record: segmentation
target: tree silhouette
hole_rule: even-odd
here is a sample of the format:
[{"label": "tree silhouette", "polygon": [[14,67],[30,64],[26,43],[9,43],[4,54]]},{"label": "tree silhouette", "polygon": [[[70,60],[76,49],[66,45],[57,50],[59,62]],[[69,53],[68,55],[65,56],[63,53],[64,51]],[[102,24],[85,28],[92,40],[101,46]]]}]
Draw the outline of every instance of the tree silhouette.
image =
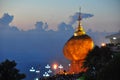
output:
[{"label": "tree silhouette", "polygon": [[110,59],[110,62],[103,68],[102,68],[101,72],[98,73],[97,80],[120,80],[120,73],[119,75],[120,71],[120,54],[119,53],[115,55],[111,61]]},{"label": "tree silhouette", "polygon": [[99,72],[101,72],[101,71],[112,58],[113,52],[109,49],[111,48],[105,47],[100,47],[100,48],[97,46],[95,46],[95,47],[87,56],[84,63],[83,67],[88,68],[87,72],[84,74],[87,76],[88,80],[96,80],[96,78]]},{"label": "tree silhouette", "polygon": [[25,78],[25,74],[23,74],[19,73],[19,70],[14,67],[18,64],[14,63],[16,62],[14,61],[5,60],[5,61],[0,63],[0,80],[21,80]]}]

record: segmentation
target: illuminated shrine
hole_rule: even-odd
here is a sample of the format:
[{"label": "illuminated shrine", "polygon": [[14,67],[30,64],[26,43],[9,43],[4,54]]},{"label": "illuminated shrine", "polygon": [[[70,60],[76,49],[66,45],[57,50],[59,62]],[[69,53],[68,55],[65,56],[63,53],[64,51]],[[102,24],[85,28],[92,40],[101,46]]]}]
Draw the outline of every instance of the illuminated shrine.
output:
[{"label": "illuminated shrine", "polygon": [[90,36],[87,35],[84,30],[81,24],[81,19],[82,21],[81,17],[81,13],[79,13],[78,24],[78,26],[72,37],[65,43],[63,50],[64,56],[71,61],[71,65],[69,71],[69,73],[75,73],[84,72],[87,70],[81,66],[83,66],[83,64],[84,60],[87,55],[89,52],[90,51],[93,49],[94,45],[94,43]]}]

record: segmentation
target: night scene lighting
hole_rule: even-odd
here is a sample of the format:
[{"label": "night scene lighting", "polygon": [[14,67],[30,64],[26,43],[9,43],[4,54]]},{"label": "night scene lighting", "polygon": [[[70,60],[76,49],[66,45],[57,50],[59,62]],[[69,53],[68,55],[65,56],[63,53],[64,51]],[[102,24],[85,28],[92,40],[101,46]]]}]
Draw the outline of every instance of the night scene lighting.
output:
[{"label": "night scene lighting", "polygon": [[120,66],[120,8],[120,0],[0,0],[0,80],[58,80],[120,80],[119,72]]}]

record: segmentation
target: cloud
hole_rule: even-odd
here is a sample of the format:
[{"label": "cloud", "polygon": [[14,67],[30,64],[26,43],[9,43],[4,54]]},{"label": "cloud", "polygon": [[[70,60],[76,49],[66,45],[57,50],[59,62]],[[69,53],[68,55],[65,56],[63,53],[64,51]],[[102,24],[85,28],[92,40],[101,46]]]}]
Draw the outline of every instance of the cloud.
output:
[{"label": "cloud", "polygon": [[61,31],[65,31],[66,29],[67,24],[63,22],[58,25],[58,30]]},{"label": "cloud", "polygon": [[9,23],[11,23],[14,17],[10,15],[7,13],[6,12],[0,20],[0,24],[5,25],[9,25]]},{"label": "cloud", "polygon": [[35,23],[36,30],[43,31],[43,22],[41,20],[40,22],[36,22],[36,25]]},{"label": "cloud", "polygon": [[66,24],[65,22],[61,22],[58,26],[58,31],[73,31],[74,30],[72,26],[73,25]]},{"label": "cloud", "polygon": [[[0,27],[6,27],[6,23],[7,24],[7,28],[0,30],[0,53],[1,53],[7,58],[11,58],[19,60],[23,59],[23,60],[27,58],[29,62],[30,61],[34,60],[35,61],[40,61],[42,59],[46,61],[45,58],[50,59],[53,57],[52,59],[56,58],[56,59],[63,58],[65,59],[63,55],[62,49],[67,40],[72,36],[74,32],[73,25],[65,23],[66,22],[61,22],[58,26],[58,31],[48,30],[48,24],[45,22],[41,21],[37,21],[35,24],[35,29],[34,29],[27,31],[21,31],[17,29],[17,27],[9,25],[12,20],[13,20],[13,16],[11,16],[8,14],[4,14],[4,15],[1,19],[0,24],[4,22],[5,25],[1,26]],[[88,30],[87,32],[89,36],[91,36],[94,40],[97,45],[99,45],[102,41],[103,43],[102,39],[109,33],[105,32],[95,32],[91,30]],[[45,56],[49,54],[51,55],[47,56]],[[89,17],[85,17],[83,18],[87,18]],[[57,58],[56,57],[57,55]]]},{"label": "cloud", "polygon": [[15,26],[10,26],[9,24],[13,21],[14,17],[15,16],[10,15],[7,13],[5,13],[2,17],[1,19],[0,17],[0,30],[1,32],[6,31],[19,31],[19,29]]},{"label": "cloud", "polygon": [[[78,12],[76,13],[72,16],[70,16],[70,20],[69,24],[73,25],[78,19],[79,13]],[[94,16],[93,14],[85,13],[81,13],[82,17],[82,19],[86,19]]]},{"label": "cloud", "polygon": [[47,31],[48,27],[48,25],[45,21],[45,23],[41,21],[37,21],[35,24],[35,28],[27,31],[28,32],[34,32],[32,31],[37,32],[42,32]]}]

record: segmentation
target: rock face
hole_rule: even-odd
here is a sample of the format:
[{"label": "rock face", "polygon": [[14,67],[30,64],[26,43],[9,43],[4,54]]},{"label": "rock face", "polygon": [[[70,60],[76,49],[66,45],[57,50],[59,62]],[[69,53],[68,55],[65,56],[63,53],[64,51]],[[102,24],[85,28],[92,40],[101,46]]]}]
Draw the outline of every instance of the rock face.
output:
[{"label": "rock face", "polygon": [[92,50],[94,44],[92,39],[87,35],[85,34],[86,35],[76,36],[72,36],[66,43],[63,49],[64,56],[68,59],[72,61],[74,61],[83,60],[86,56],[90,50]]},{"label": "rock face", "polygon": [[86,71],[86,69],[83,69],[82,66],[85,58],[89,52],[90,51],[92,50],[94,45],[93,41],[89,36],[85,34],[85,35],[76,36],[72,36],[66,43],[63,49],[64,56],[71,61],[70,71],[68,72],[73,73],[77,73]]}]

